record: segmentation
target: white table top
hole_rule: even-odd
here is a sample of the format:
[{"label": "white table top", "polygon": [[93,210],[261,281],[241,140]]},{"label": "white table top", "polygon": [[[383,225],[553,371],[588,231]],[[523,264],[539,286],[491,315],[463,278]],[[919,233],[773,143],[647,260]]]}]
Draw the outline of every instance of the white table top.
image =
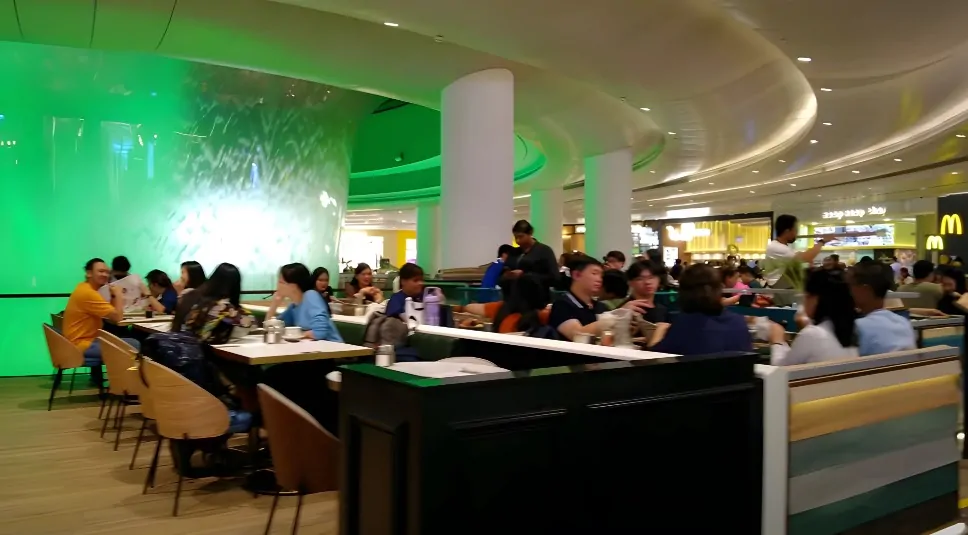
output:
[{"label": "white table top", "polygon": [[169,332],[171,325],[171,321],[153,322],[143,322],[135,323],[134,326],[137,329],[149,332]]},{"label": "white table top", "polygon": [[251,365],[276,364],[280,363],[339,358],[361,357],[373,355],[374,349],[337,342],[304,340],[299,342],[285,342],[278,344],[267,344],[262,341],[262,335],[251,335],[240,340],[220,345],[211,346],[218,355],[224,358]]},{"label": "white table top", "polygon": [[173,319],[173,315],[156,315],[151,318],[147,318],[143,316],[131,317],[127,317],[116,324],[123,326],[140,324],[145,323],[158,323],[166,321],[170,323]]},{"label": "white table top", "polygon": [[[637,360],[675,357],[679,355],[653,352],[629,348],[620,348],[577,343],[565,341],[552,340],[466,329],[426,326],[420,326],[415,331],[419,333],[424,333],[463,339],[518,346],[544,350],[565,352],[616,360]],[[333,321],[340,322],[362,324],[366,323],[365,318],[361,316],[355,316],[333,315]]]}]

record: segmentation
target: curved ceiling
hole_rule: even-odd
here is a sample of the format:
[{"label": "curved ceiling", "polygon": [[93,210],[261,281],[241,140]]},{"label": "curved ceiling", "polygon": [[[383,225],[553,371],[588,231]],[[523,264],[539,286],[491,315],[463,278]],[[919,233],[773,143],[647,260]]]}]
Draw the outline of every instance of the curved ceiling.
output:
[{"label": "curved ceiling", "polygon": [[483,4],[437,0],[161,0],[133,3],[127,0],[0,0],[0,38],[71,46],[134,50],[260,70],[354,89],[438,109],[441,89],[465,74],[488,68],[502,67],[514,72],[516,132],[547,159],[541,168],[515,185],[517,193],[569,184],[570,213],[582,198],[582,158],[630,146],[640,164],[634,174],[634,211],[648,217],[670,207],[703,205],[720,212],[737,212],[741,206],[771,204],[768,195],[789,195],[794,190],[878,177],[882,167],[912,167],[965,155],[966,141],[954,136],[966,122],[968,49],[960,22],[968,19],[968,2],[939,0],[928,9],[911,2],[874,0],[790,2],[771,0],[656,0],[648,2],[555,0],[492,0]]}]

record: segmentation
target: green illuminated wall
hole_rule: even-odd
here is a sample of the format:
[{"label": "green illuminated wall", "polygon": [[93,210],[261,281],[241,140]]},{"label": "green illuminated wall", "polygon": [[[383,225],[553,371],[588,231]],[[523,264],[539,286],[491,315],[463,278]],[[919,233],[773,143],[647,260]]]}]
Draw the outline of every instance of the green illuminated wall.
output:
[{"label": "green illuminated wall", "polygon": [[[83,276],[82,267],[87,258],[127,255],[140,275],[158,267],[176,278],[180,262],[193,258],[210,270],[221,261],[238,264],[247,290],[273,287],[278,266],[294,261],[336,269],[339,232],[346,204],[352,142],[357,122],[379,102],[372,96],[286,78],[147,55],[134,55],[0,42],[0,63],[4,72],[0,92],[0,294],[69,292]],[[39,325],[51,312],[63,309],[64,298],[0,299],[0,375],[47,373],[50,367]]]}]

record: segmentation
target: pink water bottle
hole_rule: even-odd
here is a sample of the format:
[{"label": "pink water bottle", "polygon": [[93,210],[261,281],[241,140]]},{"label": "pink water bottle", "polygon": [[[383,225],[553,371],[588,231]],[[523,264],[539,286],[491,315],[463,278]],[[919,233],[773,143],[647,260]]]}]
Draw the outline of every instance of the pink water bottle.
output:
[{"label": "pink water bottle", "polygon": [[440,326],[440,314],[441,294],[439,288],[433,287],[427,287],[424,292],[423,301],[424,306],[423,321],[425,325]]}]

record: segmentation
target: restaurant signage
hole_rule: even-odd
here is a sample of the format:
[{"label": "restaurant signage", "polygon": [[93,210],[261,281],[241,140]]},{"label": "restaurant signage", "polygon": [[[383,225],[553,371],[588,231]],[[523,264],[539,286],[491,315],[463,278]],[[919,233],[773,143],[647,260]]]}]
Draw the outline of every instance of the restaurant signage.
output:
[{"label": "restaurant signage", "polygon": [[877,216],[885,215],[887,210],[885,206],[872,206],[865,209],[854,209],[830,211],[823,212],[822,219],[840,219],[852,217]]},{"label": "restaurant signage", "polygon": [[962,235],[963,231],[962,222],[960,216],[957,214],[947,214],[942,217],[939,231],[941,235]]},{"label": "restaurant signage", "polygon": [[927,237],[926,242],[925,249],[929,251],[937,250],[939,251],[944,249],[944,244],[942,236],[932,235]]},{"label": "restaurant signage", "polygon": [[678,229],[673,225],[665,226],[671,241],[682,241],[687,242],[696,237],[707,237],[711,235],[711,229],[707,228],[697,228],[695,223],[682,223]]}]

